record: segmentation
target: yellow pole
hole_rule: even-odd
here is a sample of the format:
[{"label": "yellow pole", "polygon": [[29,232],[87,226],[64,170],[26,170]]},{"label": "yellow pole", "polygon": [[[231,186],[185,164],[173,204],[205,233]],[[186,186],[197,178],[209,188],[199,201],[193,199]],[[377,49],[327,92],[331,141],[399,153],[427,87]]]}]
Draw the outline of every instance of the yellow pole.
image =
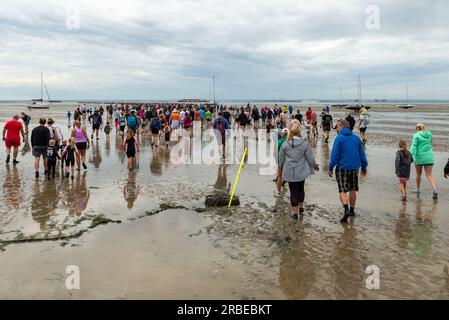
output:
[{"label": "yellow pole", "polygon": [[247,147],[245,147],[244,153],[242,158],[238,172],[236,177],[232,191],[229,202],[228,207],[231,207],[232,200],[235,192],[236,187],[238,182],[242,167],[244,163],[244,161],[247,151]]}]

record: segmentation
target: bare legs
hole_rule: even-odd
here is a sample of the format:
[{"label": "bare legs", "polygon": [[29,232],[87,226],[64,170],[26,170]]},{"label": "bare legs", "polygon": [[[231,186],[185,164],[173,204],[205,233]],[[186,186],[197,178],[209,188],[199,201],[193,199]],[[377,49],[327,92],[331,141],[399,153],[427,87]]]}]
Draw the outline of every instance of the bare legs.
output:
[{"label": "bare legs", "polygon": [[78,170],[82,169],[81,168],[81,163],[83,163],[84,164],[86,160],[86,151],[84,148],[83,150],[79,150],[79,153],[76,154],[76,162]]},{"label": "bare legs", "polygon": [[435,178],[433,176],[432,172],[433,166],[427,166],[417,165],[415,166],[416,170],[416,182],[417,190],[420,190],[421,188],[421,177],[423,169],[424,166],[424,168],[425,174],[427,179],[431,185],[434,190],[437,189]]},{"label": "bare legs", "polygon": [[[350,193],[349,191],[349,204],[351,208],[355,208],[357,198],[357,194],[355,191],[351,191]],[[340,193],[340,200],[343,206],[348,205],[348,197],[346,193]]]},{"label": "bare legs", "polygon": [[128,169],[131,170],[135,168],[136,162],[136,158],[134,157],[129,157],[128,160]]},{"label": "bare legs", "polygon": [[400,182],[400,191],[402,195],[403,198],[407,197],[406,196],[406,190],[407,184],[404,180],[404,182]]},{"label": "bare legs", "polygon": [[424,169],[426,176],[429,182],[434,190],[437,189],[435,178],[433,177],[432,172],[433,166],[425,166]]}]

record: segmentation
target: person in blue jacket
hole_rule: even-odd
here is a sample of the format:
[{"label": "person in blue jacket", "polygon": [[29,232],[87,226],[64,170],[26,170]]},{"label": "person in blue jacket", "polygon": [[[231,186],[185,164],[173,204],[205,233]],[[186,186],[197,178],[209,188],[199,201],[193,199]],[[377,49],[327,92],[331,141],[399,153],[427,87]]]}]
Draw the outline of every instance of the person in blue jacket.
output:
[{"label": "person in blue jacket", "polygon": [[[358,175],[361,167],[361,175],[365,176],[367,173],[368,162],[360,138],[352,133],[348,120],[338,120],[336,127],[338,135],[335,139],[331,155],[329,166],[329,176],[333,178],[333,172],[335,167],[335,174],[338,185],[340,199],[345,211],[344,217],[339,221],[342,223],[347,223],[348,217],[355,217],[356,194],[359,190],[358,183]],[[348,192],[349,194],[349,207],[348,204]]]}]

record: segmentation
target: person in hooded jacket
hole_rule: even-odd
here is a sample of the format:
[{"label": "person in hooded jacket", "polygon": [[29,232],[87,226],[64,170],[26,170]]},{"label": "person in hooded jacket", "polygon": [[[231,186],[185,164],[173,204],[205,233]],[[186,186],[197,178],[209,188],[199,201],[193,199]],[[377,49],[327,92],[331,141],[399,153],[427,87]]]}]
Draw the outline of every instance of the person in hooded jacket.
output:
[{"label": "person in hooded jacket", "polygon": [[[338,135],[335,139],[329,164],[329,175],[332,179],[334,168],[339,191],[340,200],[345,210],[344,217],[339,221],[342,223],[347,223],[349,217],[355,217],[355,208],[357,196],[356,192],[359,192],[358,179],[358,175],[361,167],[361,175],[365,176],[367,173],[368,162],[360,138],[354,134],[349,128],[350,124],[347,120],[337,120],[337,127]],[[349,206],[348,203],[348,192],[349,194]]]},{"label": "person in hooded jacket", "polygon": [[305,140],[301,138],[301,130],[299,126],[293,126],[289,132],[287,141],[283,143],[281,148],[279,151],[279,164],[278,175],[282,186],[282,180],[287,181],[289,185],[291,205],[292,207],[292,218],[296,220],[299,218],[299,214],[304,214],[304,204],[305,194],[304,187],[306,179],[314,174],[314,171],[318,171],[319,167],[314,158],[310,144]]},{"label": "person in hooded jacket", "polygon": [[415,164],[416,174],[416,189],[414,192],[419,196],[421,192],[421,176],[424,168],[425,174],[427,178],[433,189],[433,198],[437,198],[439,192],[437,188],[436,181],[432,174],[433,167],[435,163],[435,160],[432,148],[432,133],[426,129],[425,124],[416,124],[416,133],[414,134],[412,144],[410,150]]}]

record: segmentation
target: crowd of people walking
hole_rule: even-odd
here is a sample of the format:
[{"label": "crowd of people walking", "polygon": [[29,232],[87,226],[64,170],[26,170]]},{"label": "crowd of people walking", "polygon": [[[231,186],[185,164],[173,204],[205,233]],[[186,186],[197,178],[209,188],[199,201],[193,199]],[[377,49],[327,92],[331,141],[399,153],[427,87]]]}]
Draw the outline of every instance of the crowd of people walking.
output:
[{"label": "crowd of people walking", "polygon": [[[310,106],[303,116],[299,109],[295,111],[292,106],[258,106],[235,107],[173,103],[130,104],[111,104],[97,108],[82,106],[67,112],[67,125],[70,129],[70,135],[65,138],[59,125],[51,118],[39,118],[37,126],[33,128],[30,139],[34,164],[35,177],[39,178],[41,162],[48,180],[55,178],[56,168],[60,166],[64,172],[64,177],[73,179],[75,170],[87,170],[86,153],[94,139],[99,140],[103,132],[107,140],[113,131],[122,141],[123,151],[128,159],[128,170],[134,170],[137,165],[136,155],[140,150],[140,136],[147,134],[151,137],[151,148],[163,147],[169,148],[174,136],[179,137],[182,129],[190,134],[212,128],[220,134],[221,154],[225,157],[226,144],[225,131],[233,128],[244,132],[248,128],[259,130],[264,129],[268,135],[273,130],[278,132],[278,140],[277,157],[278,161],[277,184],[279,191],[287,182],[290,193],[292,216],[295,220],[304,213],[305,191],[305,180],[321,169],[314,159],[310,141],[318,139],[321,128],[323,145],[330,142],[332,129],[336,131],[336,136],[333,142],[328,174],[337,181],[339,196],[344,212],[341,222],[346,223],[350,217],[354,217],[359,186],[359,176],[366,176],[368,172],[368,163],[364,148],[368,140],[366,133],[371,120],[366,109],[361,108],[357,121],[350,112],[344,119],[333,120],[329,107],[324,108],[319,116]],[[418,124],[409,149],[405,140],[398,141],[399,149],[396,154],[394,167],[398,178],[402,201],[407,201],[407,183],[410,179],[411,165],[414,164],[416,172],[416,194],[421,195],[421,178],[424,173],[432,188],[434,198],[438,197],[439,191],[432,172],[435,160],[432,148],[432,135],[423,124]],[[22,141],[28,141],[29,129],[31,117],[24,112],[15,116],[4,125],[3,135],[6,151],[6,164],[10,163],[12,149],[13,165],[18,165],[18,149]],[[449,176],[449,161],[444,170],[445,179]],[[357,125],[359,136],[353,133]]]}]

